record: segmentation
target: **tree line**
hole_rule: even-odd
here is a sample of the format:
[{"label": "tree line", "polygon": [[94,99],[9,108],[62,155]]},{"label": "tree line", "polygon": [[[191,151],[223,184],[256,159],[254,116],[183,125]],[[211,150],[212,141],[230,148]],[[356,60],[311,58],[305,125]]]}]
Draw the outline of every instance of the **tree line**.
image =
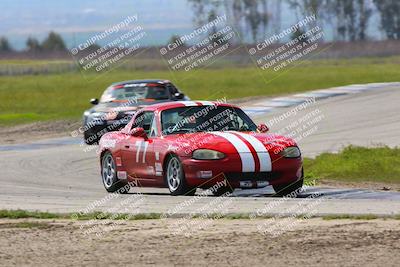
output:
[{"label": "tree line", "polygon": [[[64,41],[60,35],[54,32],[50,32],[46,38],[41,42],[39,42],[36,38],[30,37],[27,39],[26,44],[26,51],[33,52],[41,52],[41,51],[45,52],[60,51],[66,51],[66,46]],[[11,52],[14,50],[13,48],[6,37],[0,37],[0,52]]]},{"label": "tree line", "polygon": [[388,39],[400,39],[400,0],[187,0],[193,9],[194,16],[193,21],[198,26],[209,22],[219,14],[227,14],[230,18],[230,24],[234,26],[241,36],[246,37],[254,42],[260,41],[269,33],[277,33],[281,30],[282,16],[288,16],[287,12],[284,14],[283,10],[290,11],[289,16],[299,20],[307,16],[315,14],[318,18],[317,25],[324,25],[333,30],[332,35],[334,41],[355,41],[368,39],[367,30],[370,25],[372,16],[375,14],[379,17],[380,29]]}]

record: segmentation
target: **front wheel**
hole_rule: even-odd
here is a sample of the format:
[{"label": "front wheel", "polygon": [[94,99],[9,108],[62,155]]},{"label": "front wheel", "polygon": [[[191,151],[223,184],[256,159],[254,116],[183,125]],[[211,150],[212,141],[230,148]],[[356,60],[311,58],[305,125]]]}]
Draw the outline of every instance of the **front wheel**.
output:
[{"label": "front wheel", "polygon": [[221,187],[214,191],[212,191],[213,195],[216,196],[221,196],[225,194],[230,195],[228,194],[232,194],[234,190],[233,188],[229,186],[224,186],[226,187]]},{"label": "front wheel", "polygon": [[105,188],[107,192],[115,192],[125,194],[123,193],[128,193],[129,189],[128,183],[125,181],[120,180],[117,178],[117,174],[116,167],[114,160],[111,153],[110,152],[106,152],[103,156],[101,165],[102,173],[102,181]]},{"label": "front wheel", "polygon": [[180,195],[194,195],[194,194],[196,190],[193,188],[191,188],[187,185],[183,168],[182,164],[178,157],[174,155],[172,155],[168,160],[167,164],[165,177],[170,193],[175,196]]},{"label": "front wheel", "polygon": [[287,184],[273,185],[273,188],[276,193],[276,195],[281,196],[288,196],[292,194],[292,192],[294,196],[292,197],[296,197],[298,196],[303,185],[303,180],[304,182],[303,176],[301,179],[296,181],[292,183]]},{"label": "front wheel", "polygon": [[87,132],[84,132],[84,142],[88,145],[97,145],[99,141],[99,138],[95,135],[91,135]]}]

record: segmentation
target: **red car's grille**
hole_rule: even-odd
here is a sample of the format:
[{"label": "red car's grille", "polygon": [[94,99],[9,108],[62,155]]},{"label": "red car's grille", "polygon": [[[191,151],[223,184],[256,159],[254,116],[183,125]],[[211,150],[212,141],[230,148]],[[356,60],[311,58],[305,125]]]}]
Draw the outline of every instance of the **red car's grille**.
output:
[{"label": "red car's grille", "polygon": [[250,180],[269,181],[275,180],[280,178],[281,174],[278,172],[247,172],[249,173],[243,172],[228,172],[230,173],[225,173],[225,177],[229,180],[237,180],[235,181]]}]

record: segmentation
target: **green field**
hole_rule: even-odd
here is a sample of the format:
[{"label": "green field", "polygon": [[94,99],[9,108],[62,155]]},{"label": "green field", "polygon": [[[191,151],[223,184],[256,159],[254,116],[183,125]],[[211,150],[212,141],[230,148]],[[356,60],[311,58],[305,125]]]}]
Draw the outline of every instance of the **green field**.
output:
[{"label": "green field", "polygon": [[[303,91],[357,83],[383,82],[400,81],[400,57],[391,57],[389,58],[371,58],[365,59],[305,61],[295,66],[276,73],[272,70],[262,71],[254,67],[205,69],[187,72],[153,71],[143,71],[116,69],[104,74],[72,72],[55,74],[0,76],[0,125],[7,125],[53,119],[78,119],[84,110],[90,107],[88,100],[95,97],[99,97],[105,88],[113,82],[132,79],[158,78],[171,80],[183,91],[193,99],[213,99],[224,97],[231,99],[252,96],[265,96],[289,94]],[[0,61],[0,68],[8,64],[18,65],[18,61]],[[21,65],[32,64],[32,61],[20,61]]]},{"label": "green field", "polygon": [[304,159],[304,165],[306,180],[323,179],[338,180],[348,182],[364,182],[393,183],[400,184],[400,148],[377,147],[371,148],[349,146],[339,153],[338,154],[328,153],[324,153],[318,156],[314,159]]}]

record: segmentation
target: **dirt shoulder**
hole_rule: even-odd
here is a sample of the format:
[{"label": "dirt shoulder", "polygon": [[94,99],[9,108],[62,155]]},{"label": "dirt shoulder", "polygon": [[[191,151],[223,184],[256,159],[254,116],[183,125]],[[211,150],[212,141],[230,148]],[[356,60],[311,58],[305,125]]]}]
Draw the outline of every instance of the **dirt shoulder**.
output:
[{"label": "dirt shoulder", "polygon": [[369,182],[350,182],[346,181],[332,180],[321,179],[317,181],[317,185],[320,186],[335,188],[359,188],[372,190],[377,191],[390,191],[394,192],[396,191],[400,192],[400,184],[392,183]]},{"label": "dirt shoulder", "polygon": [[7,126],[0,127],[0,144],[6,144],[27,143],[43,139],[47,139],[51,138],[71,136],[71,132],[76,130],[80,127],[82,122],[78,120],[59,120],[55,121],[48,121],[38,122],[7,127]]},{"label": "dirt shoulder", "polygon": [[292,225],[287,232],[275,237],[270,234],[261,234],[258,228],[269,221],[263,220],[214,220],[211,225],[188,236],[184,232],[173,235],[170,226],[176,223],[176,219],[131,221],[123,222],[101,237],[97,237],[93,234],[85,235],[79,227],[85,222],[58,221],[24,219],[18,220],[0,219],[0,262],[6,266],[22,265],[27,266],[75,266],[79,265],[92,266],[123,266],[127,265],[136,266],[154,265],[159,266],[209,266],[213,265],[224,266],[293,266],[297,265],[320,266],[395,266],[400,260],[400,221],[391,219],[363,220],[332,220],[312,219],[300,221]]}]

